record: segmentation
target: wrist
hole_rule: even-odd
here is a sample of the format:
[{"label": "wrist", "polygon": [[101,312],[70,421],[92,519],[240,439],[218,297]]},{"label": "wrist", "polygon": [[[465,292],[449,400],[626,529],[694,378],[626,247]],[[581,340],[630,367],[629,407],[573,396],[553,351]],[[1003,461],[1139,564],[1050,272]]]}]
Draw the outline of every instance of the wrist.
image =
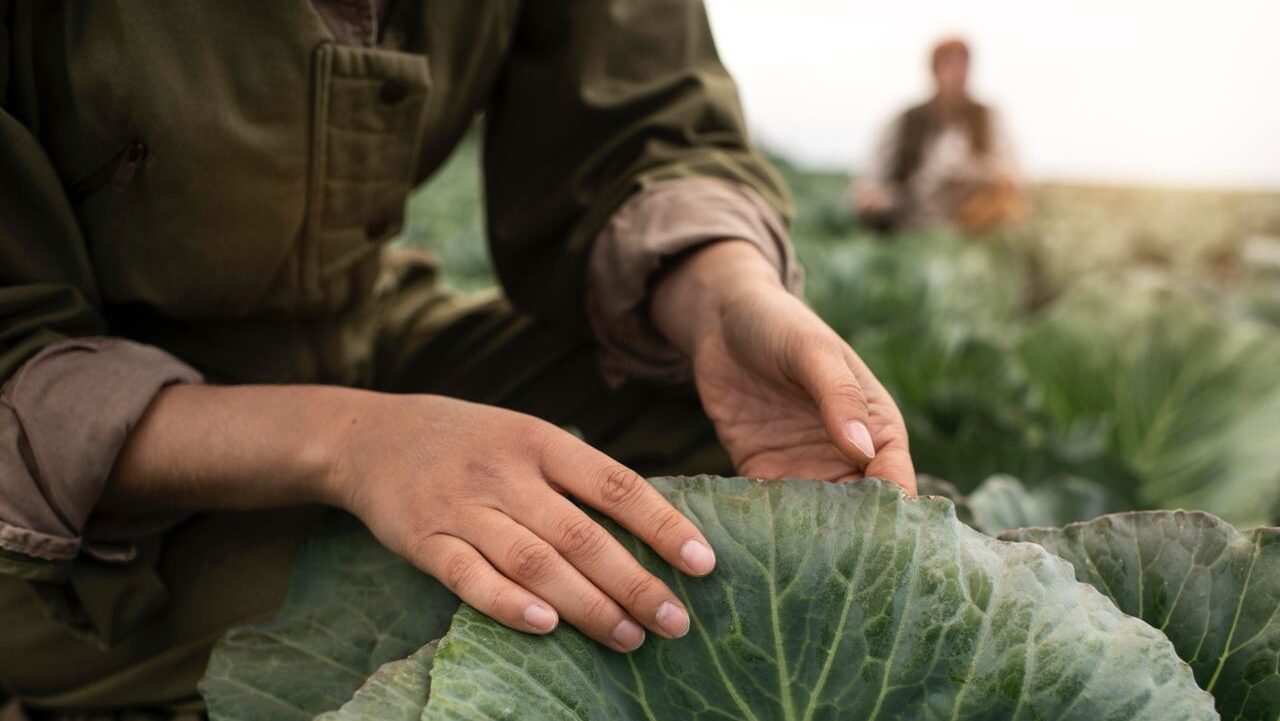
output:
[{"label": "wrist", "polygon": [[402,397],[391,394],[341,388],[334,388],[323,412],[316,416],[319,420],[297,447],[296,463],[297,475],[304,493],[312,496],[308,501],[333,506],[355,514],[359,505],[359,495],[368,465],[364,457],[378,439],[369,436],[378,433],[379,420],[391,417],[399,411],[395,405]]},{"label": "wrist", "polygon": [[442,395],[353,391],[333,407],[323,422],[326,430],[315,442],[311,455],[315,462],[304,464],[319,472],[312,476],[317,495],[315,501],[340,508],[361,518],[369,518],[370,509],[379,504],[375,491],[385,477],[398,475],[407,463],[416,474],[428,467],[424,459],[433,458],[460,437],[459,428],[466,409],[475,408],[476,404]]},{"label": "wrist", "polygon": [[766,290],[786,291],[777,270],[750,241],[730,239],[711,243],[695,251],[667,272],[653,288],[650,310],[654,325],[665,338],[687,355],[692,355],[699,339],[707,337],[720,322],[725,308],[741,295]]}]

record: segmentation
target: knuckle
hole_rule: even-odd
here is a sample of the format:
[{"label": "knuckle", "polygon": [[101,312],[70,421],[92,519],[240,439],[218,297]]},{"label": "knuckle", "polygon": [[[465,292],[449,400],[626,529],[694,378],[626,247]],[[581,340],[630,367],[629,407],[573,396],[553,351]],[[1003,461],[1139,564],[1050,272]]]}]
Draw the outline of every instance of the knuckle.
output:
[{"label": "knuckle", "polygon": [[650,523],[650,537],[656,541],[661,541],[674,533],[684,525],[684,518],[674,509],[667,507],[655,512]]},{"label": "knuckle", "polygon": [[461,595],[471,589],[476,583],[481,575],[481,571],[478,559],[463,553],[455,553],[446,560],[443,566],[443,582],[448,587]]},{"label": "knuckle", "polygon": [[834,411],[844,413],[851,411],[864,416],[869,413],[869,408],[863,387],[851,373],[828,383],[822,391],[823,397],[819,399],[819,405],[826,411]]},{"label": "knuckle", "polygon": [[785,358],[799,367],[827,357],[833,350],[832,338],[827,332],[826,327],[819,330],[806,329],[791,333],[786,337],[783,352]]},{"label": "knuckle", "polygon": [[604,549],[603,530],[591,519],[583,515],[572,515],[560,523],[559,536],[561,540],[561,547],[566,555],[577,558],[583,558],[595,556]]},{"label": "knuckle", "polygon": [[646,573],[641,573],[627,581],[619,599],[626,607],[633,608],[652,593],[656,587],[656,583],[653,578]]},{"label": "knuckle", "polygon": [[419,526],[411,528],[402,540],[403,555],[412,562],[422,567],[434,560],[433,556],[439,553],[439,548],[435,547],[438,539],[436,531],[432,528]]},{"label": "knuckle", "polygon": [[618,615],[615,611],[615,604],[607,598],[599,594],[595,594],[583,602],[581,612],[583,621],[587,624],[602,628],[607,632],[612,629],[614,617]]},{"label": "knuckle", "polygon": [[504,584],[498,584],[489,592],[488,597],[489,609],[495,612],[500,613],[506,611],[510,605],[510,589]]},{"label": "knuckle", "polygon": [[520,541],[509,550],[509,563],[512,575],[520,582],[526,584],[534,584],[546,579],[553,569],[554,551],[542,541]]},{"label": "knuckle", "polygon": [[635,501],[643,491],[644,480],[628,468],[618,465],[607,467],[600,475],[599,487],[602,500],[608,505],[614,507],[626,507]]},{"label": "knuckle", "polygon": [[789,332],[781,338],[781,351],[784,358],[793,363],[799,361],[812,347],[812,334],[793,332]]},{"label": "knuckle", "polygon": [[530,418],[518,431],[528,444],[534,457],[542,461],[555,456],[563,440],[561,429],[553,425],[534,418]]},{"label": "knuckle", "polygon": [[852,378],[848,378],[840,381],[833,385],[831,393],[859,403],[865,403],[864,393],[860,384]]}]

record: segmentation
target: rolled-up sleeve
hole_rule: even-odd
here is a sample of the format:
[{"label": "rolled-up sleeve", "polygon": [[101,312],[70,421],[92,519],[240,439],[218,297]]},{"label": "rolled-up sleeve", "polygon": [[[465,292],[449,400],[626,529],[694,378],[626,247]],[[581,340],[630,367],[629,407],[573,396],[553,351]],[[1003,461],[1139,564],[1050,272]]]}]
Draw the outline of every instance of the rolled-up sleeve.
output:
[{"label": "rolled-up sleeve", "polygon": [[750,186],[718,178],[692,177],[658,182],[633,195],[612,217],[594,242],[589,264],[587,283],[588,315],[602,350],[601,361],[605,376],[615,383],[629,377],[669,382],[688,379],[689,360],[654,329],[648,314],[649,295],[655,276],[672,260],[710,243],[728,239],[750,241],[777,270],[786,288],[799,295],[803,278],[781,217]]},{"label": "rolled-up sleeve", "polygon": [[672,351],[641,331],[646,286],[664,260],[706,241],[739,237],[754,243],[785,272],[792,273],[783,227],[791,212],[790,199],[777,173],[750,140],[733,80],[720,61],[701,0],[574,0],[522,5],[507,61],[486,108],[484,169],[487,227],[497,274],[512,301],[524,311],[602,341],[607,366],[647,376],[670,375]]},{"label": "rolled-up sleeve", "polygon": [[[170,383],[200,381],[198,372],[158,349],[107,336],[110,332],[101,311],[102,299],[89,253],[63,183],[37,139],[17,116],[0,106],[0,573],[36,580],[61,581],[79,555],[121,562],[132,559],[131,534],[153,531],[137,525],[116,527],[94,518],[93,511],[125,439],[159,390]],[[0,98],[5,98],[9,67],[7,53],[0,52]],[[0,51],[5,48],[7,29],[0,21]],[[146,518],[141,525],[172,520]]]},{"label": "rolled-up sleeve", "polygon": [[[203,380],[195,370],[159,349],[115,338],[91,337],[62,340],[46,346],[28,361],[0,388],[0,472],[4,493],[0,500],[0,549],[41,561],[60,563],[72,561],[82,550],[82,538],[121,446],[156,394],[172,383],[194,383]],[[115,543],[127,541],[130,530],[103,524],[98,534],[91,537],[106,544],[96,551],[92,543],[86,548],[91,554],[111,555],[123,552]]]}]

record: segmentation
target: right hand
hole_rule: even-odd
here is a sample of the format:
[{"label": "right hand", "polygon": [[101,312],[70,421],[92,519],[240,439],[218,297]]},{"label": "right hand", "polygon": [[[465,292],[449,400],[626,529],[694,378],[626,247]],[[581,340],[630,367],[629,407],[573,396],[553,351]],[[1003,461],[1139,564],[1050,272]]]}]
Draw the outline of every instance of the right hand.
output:
[{"label": "right hand", "polygon": [[361,411],[349,418],[329,475],[330,500],[361,518],[381,543],[436,578],[466,602],[503,624],[522,632],[549,633],[562,617],[588,636],[617,651],[632,651],[644,641],[643,627],[669,639],[684,636],[690,624],[686,609],[666,584],[644,569],[624,547],[569,499],[568,494],[611,517],[684,574],[704,576],[714,567],[715,556],[701,532],[640,476],[565,431],[532,416],[440,396],[371,394]]}]

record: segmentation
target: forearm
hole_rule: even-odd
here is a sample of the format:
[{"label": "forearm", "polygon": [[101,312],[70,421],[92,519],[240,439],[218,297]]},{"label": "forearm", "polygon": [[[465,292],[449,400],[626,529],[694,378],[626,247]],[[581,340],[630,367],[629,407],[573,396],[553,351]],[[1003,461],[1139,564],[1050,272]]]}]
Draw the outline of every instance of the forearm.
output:
[{"label": "forearm", "polygon": [[321,386],[227,386],[175,385],[161,391],[130,435],[115,464],[97,512],[108,515],[136,515],[154,512],[262,508],[309,503],[337,503],[338,499],[330,478],[343,434],[361,420],[357,409],[377,394],[358,390]]}]

